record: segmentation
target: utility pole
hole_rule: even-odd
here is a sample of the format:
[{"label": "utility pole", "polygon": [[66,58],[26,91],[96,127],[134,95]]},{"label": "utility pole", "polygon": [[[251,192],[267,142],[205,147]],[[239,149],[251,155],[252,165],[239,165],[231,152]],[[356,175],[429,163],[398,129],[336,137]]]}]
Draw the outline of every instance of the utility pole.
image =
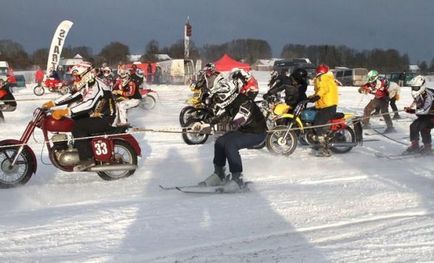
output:
[{"label": "utility pole", "polygon": [[190,55],[189,49],[190,43],[190,38],[192,35],[192,26],[191,26],[189,21],[189,17],[187,17],[186,22],[184,28],[184,59],[189,59]]}]

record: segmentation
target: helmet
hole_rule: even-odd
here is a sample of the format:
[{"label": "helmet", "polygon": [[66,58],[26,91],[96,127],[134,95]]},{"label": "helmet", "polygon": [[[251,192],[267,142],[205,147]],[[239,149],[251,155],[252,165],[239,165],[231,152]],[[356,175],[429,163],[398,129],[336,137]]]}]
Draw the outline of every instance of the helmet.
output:
[{"label": "helmet", "polygon": [[329,70],[329,66],[325,64],[320,64],[316,69],[316,75],[319,76],[319,75],[327,73]]},{"label": "helmet", "polygon": [[425,77],[421,75],[419,75],[410,80],[409,84],[410,84],[412,91],[412,95],[415,99],[417,97],[426,91],[426,87],[427,88],[425,84],[426,82]]},{"label": "helmet", "polygon": [[237,68],[233,68],[230,74],[230,78],[234,80],[238,80],[239,79],[243,81],[246,81],[250,79],[251,78],[251,74],[242,69]]},{"label": "helmet", "polygon": [[210,89],[210,94],[213,98],[214,100],[220,108],[223,108],[230,104],[236,98],[238,94],[238,90],[237,86],[233,83],[232,82],[228,82],[222,75],[220,75],[215,79],[214,84]]},{"label": "helmet", "polygon": [[214,64],[212,63],[207,63],[203,69],[204,73],[205,71],[206,76],[210,76],[216,72],[216,68]]},{"label": "helmet", "polygon": [[78,82],[82,80],[85,75],[90,72],[92,68],[91,64],[85,63],[75,64],[71,69],[71,74],[74,80],[74,82]]},{"label": "helmet", "polygon": [[127,85],[130,79],[130,71],[124,68],[120,68],[118,71],[119,79],[120,77],[123,86]]},{"label": "helmet", "polygon": [[103,69],[102,67],[103,74],[106,78],[107,77],[111,74],[111,69],[108,67],[104,67]]},{"label": "helmet", "polygon": [[291,74],[294,79],[299,82],[301,82],[307,79],[308,74],[306,70],[301,68],[298,68],[294,70],[292,74]]},{"label": "helmet", "polygon": [[378,71],[376,70],[370,70],[367,75],[367,80],[369,83],[373,83],[374,82],[378,79],[379,75]]}]

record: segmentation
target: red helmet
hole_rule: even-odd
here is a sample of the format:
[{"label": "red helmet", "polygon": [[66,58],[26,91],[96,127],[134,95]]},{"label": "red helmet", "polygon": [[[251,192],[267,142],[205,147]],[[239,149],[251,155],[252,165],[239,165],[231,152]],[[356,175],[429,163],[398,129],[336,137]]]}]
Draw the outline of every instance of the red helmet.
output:
[{"label": "red helmet", "polygon": [[329,66],[328,66],[325,64],[320,64],[316,69],[316,74],[317,76],[323,74],[327,73],[329,70]]}]

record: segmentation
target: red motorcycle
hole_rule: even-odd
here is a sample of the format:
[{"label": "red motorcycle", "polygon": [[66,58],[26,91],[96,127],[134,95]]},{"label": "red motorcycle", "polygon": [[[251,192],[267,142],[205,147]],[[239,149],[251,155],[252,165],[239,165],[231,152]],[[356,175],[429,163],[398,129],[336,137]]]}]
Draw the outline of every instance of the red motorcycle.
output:
[{"label": "red motorcycle", "polygon": [[[27,183],[31,177],[36,172],[37,166],[37,161],[34,152],[27,144],[36,127],[42,130],[51,162],[59,169],[70,172],[73,171],[73,167],[79,163],[79,158],[78,151],[73,146],[73,139],[71,133],[75,121],[67,117],[59,120],[52,118],[48,111],[38,107],[34,112],[32,120],[29,122],[20,140],[10,139],[0,141],[0,188],[8,188],[13,187]],[[133,174],[137,168],[137,156],[141,156],[141,150],[139,144],[132,135],[125,133],[127,127],[112,127],[114,128],[103,133],[92,134],[92,138],[89,139],[96,165],[85,171],[92,172],[96,172],[103,180],[113,180],[127,177]]]},{"label": "red motorcycle", "polygon": [[47,89],[52,92],[57,92],[63,95],[69,92],[69,87],[67,83],[62,81],[51,78],[48,78],[40,84],[34,87],[33,91],[36,96],[41,96],[45,93],[45,89]]}]

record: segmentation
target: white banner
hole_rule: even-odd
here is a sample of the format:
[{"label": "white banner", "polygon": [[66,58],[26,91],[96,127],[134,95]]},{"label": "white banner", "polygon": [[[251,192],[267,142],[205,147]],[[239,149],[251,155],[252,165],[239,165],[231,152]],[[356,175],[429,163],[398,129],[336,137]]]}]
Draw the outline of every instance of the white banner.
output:
[{"label": "white banner", "polygon": [[48,57],[47,66],[47,75],[50,71],[50,69],[57,70],[61,56],[62,51],[65,40],[66,37],[69,31],[73,24],[73,22],[67,20],[63,20],[58,26],[53,37],[50,48]]}]

